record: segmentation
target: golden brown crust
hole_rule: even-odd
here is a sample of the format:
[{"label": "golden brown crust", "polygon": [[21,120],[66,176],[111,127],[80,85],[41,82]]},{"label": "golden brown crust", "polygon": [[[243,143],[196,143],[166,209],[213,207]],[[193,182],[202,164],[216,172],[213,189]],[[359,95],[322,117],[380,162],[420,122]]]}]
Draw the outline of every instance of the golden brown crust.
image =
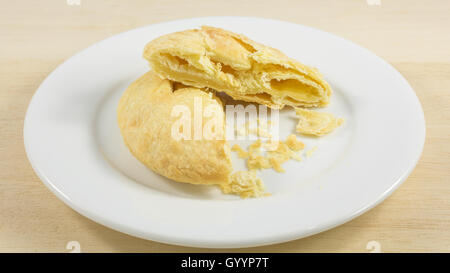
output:
[{"label": "golden brown crust", "polygon": [[[172,117],[171,112],[175,105],[185,105],[194,113],[194,98],[201,98],[204,107],[211,105],[220,106],[219,115],[224,115],[221,102],[207,92],[194,88],[181,88],[174,92],[172,83],[168,80],[162,79],[153,72],[148,72],[129,86],[120,100],[118,108],[118,123],[124,140],[132,154],[146,166],[155,172],[179,182],[185,182],[197,184],[220,184],[229,183],[229,177],[232,170],[229,147],[225,140],[176,140],[171,133],[172,125],[180,117]],[[203,125],[209,120],[204,118]]]},{"label": "golden brown crust", "polygon": [[144,56],[156,72],[166,78],[200,88],[210,88],[225,92],[236,99],[264,104],[273,108],[281,108],[285,105],[311,107],[320,107],[328,104],[331,93],[331,88],[324,80],[321,74],[316,70],[288,57],[279,51],[255,42],[244,36],[217,28],[204,26],[200,29],[187,30],[162,36],[148,43],[144,50]]}]

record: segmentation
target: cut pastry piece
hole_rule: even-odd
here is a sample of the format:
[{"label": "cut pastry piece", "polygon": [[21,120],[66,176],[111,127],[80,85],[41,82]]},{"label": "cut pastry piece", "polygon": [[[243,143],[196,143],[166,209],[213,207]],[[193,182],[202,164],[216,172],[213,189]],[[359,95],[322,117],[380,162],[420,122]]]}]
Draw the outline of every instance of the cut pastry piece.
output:
[{"label": "cut pastry piece", "polygon": [[227,194],[232,193],[240,195],[242,198],[253,197],[259,197],[267,195],[263,184],[260,178],[258,178],[255,171],[239,171],[231,175],[230,183],[226,184],[222,184],[221,187],[222,191]]},{"label": "cut pastry piece", "polygon": [[[172,132],[173,124],[179,120],[180,116],[172,116],[172,111],[175,106],[182,106],[191,111],[189,115],[194,114],[194,102],[200,100],[205,110],[208,106],[217,106],[216,114],[220,119],[224,119],[224,114],[221,102],[210,93],[194,88],[186,88],[182,86],[175,91],[172,82],[166,79],[162,79],[153,72],[148,72],[129,86],[120,100],[118,108],[118,122],[124,141],[133,155],[147,167],[157,173],[179,182],[186,182],[196,184],[229,184],[229,177],[232,171],[232,166],[230,156],[230,149],[226,140],[195,140],[177,139]],[[203,117],[203,126],[211,119]],[[215,139],[223,139],[219,136]]]},{"label": "cut pastry piece", "polygon": [[192,86],[202,88],[206,87],[225,92],[235,99],[264,104],[273,108],[281,108],[285,105],[309,107],[320,107],[328,105],[331,92],[331,88],[317,69],[305,65],[288,57],[279,51],[255,42],[244,36],[218,28],[203,26],[202,28],[173,33],[162,36],[148,43],[144,50],[144,56],[149,62],[152,68],[163,77]]},{"label": "cut pastry piece", "polygon": [[304,109],[298,108],[296,110],[296,114],[299,118],[299,121],[296,127],[296,131],[302,134],[321,136],[327,134],[331,132],[336,128],[340,126],[344,121],[342,118],[335,118],[332,114],[328,113],[320,112]]},{"label": "cut pastry piece", "polygon": [[[201,101],[203,109],[217,109],[213,115],[224,121],[225,116],[221,102],[211,93],[195,88],[187,87],[161,78],[153,72],[148,72],[129,86],[119,101],[118,112],[118,122],[123,138],[131,153],[147,167],[157,173],[179,182],[209,185],[219,185],[224,193],[237,194],[244,198],[265,196],[263,182],[257,177],[255,172],[237,172],[231,175],[232,167],[230,156],[230,149],[223,135],[217,134],[214,140],[198,139],[199,140],[181,139],[174,137],[173,125],[180,119],[171,112],[178,106],[186,107],[192,115],[196,111],[195,102]],[[203,117],[202,124],[203,130],[211,119]],[[224,135],[224,128],[217,131]],[[195,120],[192,116],[188,117]]]}]

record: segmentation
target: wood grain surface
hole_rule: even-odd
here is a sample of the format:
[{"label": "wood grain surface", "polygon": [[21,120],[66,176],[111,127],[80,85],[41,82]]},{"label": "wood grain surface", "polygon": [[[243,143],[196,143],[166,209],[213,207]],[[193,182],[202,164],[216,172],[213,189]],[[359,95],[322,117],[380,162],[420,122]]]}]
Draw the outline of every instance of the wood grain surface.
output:
[{"label": "wood grain surface", "polygon": [[[450,15],[450,1],[372,0],[328,1],[271,0],[249,1],[234,0],[220,1],[207,0],[189,1],[161,0],[157,1],[115,1],[81,0],[79,5],[68,5],[77,0],[31,1],[11,1],[1,0],[0,7],[0,252],[70,252],[66,248],[68,241],[79,241],[82,252],[191,252],[210,251],[293,252],[370,252],[365,248],[370,240],[379,242],[382,252],[450,252]],[[279,19],[315,27],[351,40],[369,49],[395,66],[411,84],[420,100],[426,116],[427,136],[422,158],[406,182],[387,200],[369,212],[344,225],[308,238],[269,246],[243,249],[215,250],[174,246],[139,239],[117,232],[86,219],[62,203],[42,184],[30,166],[24,150],[22,130],[25,113],[31,97],[45,77],[62,62],[77,52],[94,43],[117,33],[149,24],[183,18],[221,15],[252,16]]]}]

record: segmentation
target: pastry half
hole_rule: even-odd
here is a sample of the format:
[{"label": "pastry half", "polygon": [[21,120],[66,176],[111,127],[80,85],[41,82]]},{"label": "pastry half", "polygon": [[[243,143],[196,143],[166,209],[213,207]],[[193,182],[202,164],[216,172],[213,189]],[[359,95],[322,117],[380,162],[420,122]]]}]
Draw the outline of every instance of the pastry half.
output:
[{"label": "pastry half", "polygon": [[147,44],[144,50],[144,56],[149,62],[154,71],[163,77],[192,86],[200,88],[211,88],[219,91],[223,91],[235,99],[264,104],[272,108],[281,108],[285,105],[297,107],[320,107],[325,106],[329,103],[331,88],[317,69],[305,65],[288,57],[276,49],[255,42],[245,36],[233,33],[222,29],[204,26],[200,29],[194,29],[168,34],[155,39]]},{"label": "pastry half", "polygon": [[[184,182],[196,184],[228,184],[232,170],[232,165],[230,157],[230,149],[227,142],[219,135],[210,140],[202,139],[195,139],[195,135],[191,135],[191,139],[181,139],[174,136],[173,128],[176,123],[180,121],[180,115],[174,115],[174,109],[183,109],[190,113],[191,121],[199,102],[203,109],[217,109],[210,118],[203,117],[200,125],[204,127],[215,114],[215,118],[224,119],[223,104],[211,93],[195,88],[189,88],[174,84],[169,80],[161,78],[153,72],[148,72],[130,85],[121,98],[117,110],[119,127],[125,143],[133,155],[146,166],[150,169],[159,174],[179,182]],[[192,131],[195,124],[191,124]]]}]

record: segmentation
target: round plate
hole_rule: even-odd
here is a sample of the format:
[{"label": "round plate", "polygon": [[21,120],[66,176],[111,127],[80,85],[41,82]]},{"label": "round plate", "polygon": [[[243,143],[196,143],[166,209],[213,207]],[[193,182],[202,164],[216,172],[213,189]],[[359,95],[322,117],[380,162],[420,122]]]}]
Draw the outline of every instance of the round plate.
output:
[{"label": "round plate", "polygon": [[[274,20],[240,17],[210,17],[175,21],[147,26],[120,34],[95,44],[70,58],[48,76],[34,95],[27,112],[24,129],[24,141],[28,157],[34,169],[41,179],[61,200],[80,213],[93,220],[116,230],[139,237],[172,244],[203,247],[245,247],[276,243],[308,236],[339,225],[365,212],[383,200],[405,180],[419,159],[424,144],[425,132],[424,115],[416,95],[405,79],[390,65],[369,51],[339,37],[308,27]],[[300,137],[307,144],[306,151],[316,147],[315,153],[301,162],[291,161],[285,164],[286,173],[281,174],[268,169],[260,173],[271,197],[243,199],[235,196],[223,195],[216,187],[198,186],[173,182],[150,171],[132,156],[123,143],[116,121],[116,106],[121,95],[129,84],[149,69],[147,63],[141,56],[144,44],[163,34],[198,27],[202,25],[216,26],[246,35],[254,40],[279,49],[291,57],[319,69],[333,88],[331,103],[325,110],[346,119],[345,124],[329,135],[319,138]],[[282,138],[294,132],[293,110],[280,111],[280,134]],[[233,157],[237,169],[241,169],[244,163]]]}]

